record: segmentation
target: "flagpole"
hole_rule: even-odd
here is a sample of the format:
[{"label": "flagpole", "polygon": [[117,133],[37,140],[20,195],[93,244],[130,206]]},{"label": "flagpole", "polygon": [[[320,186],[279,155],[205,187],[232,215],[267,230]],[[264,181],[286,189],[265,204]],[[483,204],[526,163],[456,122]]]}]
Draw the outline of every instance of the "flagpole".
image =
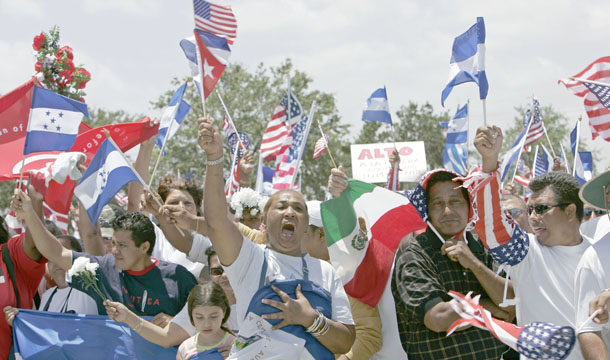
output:
[{"label": "flagpole", "polygon": [[575,81],[585,82],[590,83],[595,85],[604,86],[610,86],[610,84],[600,82],[596,81],[588,80],[574,77],[570,77],[569,79]]},{"label": "flagpole", "polygon": [[486,115],[486,99],[482,99],[483,111],[484,122],[484,126],[488,125],[487,124]]},{"label": "flagpole", "polygon": [[576,168],[576,161],[578,156],[579,156],[578,152],[579,148],[579,137],[580,127],[580,123],[582,119],[582,115],[579,115],[579,117],[577,123],[576,142],[576,143],[573,155],[573,161],[572,176],[575,176]]},{"label": "flagpole", "polygon": [[[150,193],[153,193],[149,185],[145,182],[137,171],[136,171],[131,163],[120,148],[114,141],[107,130],[103,130],[107,138],[111,143],[117,150],[129,167],[133,172],[136,176],[144,188],[146,190]],[[157,197],[153,195],[153,198],[159,206],[164,206]],[[185,235],[181,228],[174,224],[177,230],[181,236]]]},{"label": "flagpole", "polygon": [[318,126],[323,138],[329,155],[334,168],[338,168],[337,164],[335,162],[330,149],[328,141],[320,123],[321,122],[317,119],[316,119]]},{"label": "flagpole", "polygon": [[550,146],[553,157],[556,157],[556,155],[553,148],[552,144],[549,137],[545,126],[543,122],[541,121],[542,122],[542,126],[547,140]]},{"label": "flagpole", "polygon": [[307,116],[309,117],[305,131],[302,137],[304,137],[299,150],[299,156],[296,163],[295,168],[295,172],[294,176],[292,176],[291,180],[290,189],[292,189],[294,185],[296,178],[297,173],[299,170],[301,159],[303,158],[304,152],[309,134],[313,120],[317,107],[315,99],[312,104],[311,108]]},{"label": "flagpole", "polygon": [[156,173],[157,168],[159,164],[160,160],[161,157],[164,152],[167,142],[171,132],[172,126],[174,122],[172,118],[171,120],[167,130],[161,149],[157,158],[151,175],[150,178],[148,186],[152,186],[154,180],[154,176]]},{"label": "flagpole", "polygon": [[533,169],[532,178],[535,176],[536,172],[536,164],[538,157],[539,149],[539,145],[536,145],[534,159],[532,169]]},{"label": "flagpole", "polygon": [[[518,169],[518,165],[523,149],[524,146],[520,146],[517,160],[515,164],[515,170],[514,170],[511,182],[513,182],[516,175],[516,173]],[[531,124],[531,119],[528,123],[527,127],[523,136],[526,137],[529,131]]]}]

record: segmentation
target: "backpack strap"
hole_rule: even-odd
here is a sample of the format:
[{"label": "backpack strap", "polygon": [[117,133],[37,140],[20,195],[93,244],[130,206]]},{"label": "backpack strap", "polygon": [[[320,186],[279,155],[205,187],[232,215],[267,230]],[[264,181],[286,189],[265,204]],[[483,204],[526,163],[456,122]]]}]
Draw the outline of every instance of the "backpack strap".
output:
[{"label": "backpack strap", "polygon": [[19,308],[20,306],[20,301],[19,292],[17,286],[17,282],[15,276],[15,271],[13,262],[10,256],[9,248],[8,247],[8,243],[5,243],[2,247],[2,258],[7,267],[7,270],[12,283],[16,299],[16,307]]}]

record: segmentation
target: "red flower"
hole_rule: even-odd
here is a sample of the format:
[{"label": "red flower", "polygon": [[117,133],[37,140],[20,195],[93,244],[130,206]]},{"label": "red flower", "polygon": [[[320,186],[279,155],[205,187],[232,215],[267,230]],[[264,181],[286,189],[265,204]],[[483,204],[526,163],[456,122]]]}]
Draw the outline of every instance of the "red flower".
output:
[{"label": "red flower", "polygon": [[58,80],[58,84],[62,87],[64,87],[72,82],[72,72],[68,70],[64,70],[59,73],[60,79]]},{"label": "red flower", "polygon": [[66,64],[68,69],[71,73],[74,72],[75,66],[73,62],[70,58],[67,58],[64,64]]},{"label": "red flower", "polygon": [[75,73],[79,75],[82,75],[80,76],[86,79],[82,81],[78,83],[78,89],[84,89],[86,85],[86,83],[90,80],[91,76],[91,75],[85,68],[81,67],[82,68],[78,68]]},{"label": "red flower", "polygon": [[35,65],[35,71],[38,72],[39,72],[42,66],[41,62],[39,61],[37,61]]},{"label": "red flower", "polygon": [[33,42],[33,46],[34,50],[39,51],[44,43],[47,41],[43,32],[42,31],[39,35],[35,36]]},{"label": "red flower", "polygon": [[55,55],[58,60],[61,59],[64,52],[67,54],[67,58],[71,60],[73,59],[73,55],[72,48],[68,46],[64,46],[60,48]]}]

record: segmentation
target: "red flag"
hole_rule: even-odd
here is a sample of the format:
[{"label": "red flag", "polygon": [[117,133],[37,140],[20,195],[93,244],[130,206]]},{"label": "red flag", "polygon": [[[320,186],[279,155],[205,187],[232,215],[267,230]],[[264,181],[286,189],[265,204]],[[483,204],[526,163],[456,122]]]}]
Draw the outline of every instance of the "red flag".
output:
[{"label": "red flag", "polygon": [[313,159],[317,158],[318,157],[326,151],[328,144],[329,135],[324,135],[317,140],[314,146],[314,150]]}]

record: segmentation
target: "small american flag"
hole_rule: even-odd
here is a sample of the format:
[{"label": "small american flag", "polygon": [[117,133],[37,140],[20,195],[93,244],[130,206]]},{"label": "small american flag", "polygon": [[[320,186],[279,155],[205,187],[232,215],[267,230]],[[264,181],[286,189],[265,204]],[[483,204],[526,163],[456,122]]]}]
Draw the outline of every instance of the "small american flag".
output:
[{"label": "small american flag", "polygon": [[235,152],[234,155],[231,169],[230,170],[230,174],[225,184],[225,197],[230,199],[233,194],[238,191],[239,187],[240,180],[240,176],[239,167],[240,159],[238,156],[238,152]]},{"label": "small american flag", "polygon": [[[532,123],[528,132],[525,142],[525,146],[526,148],[544,136],[545,130],[540,111],[539,107],[539,103],[538,99],[534,98],[533,103],[534,112],[532,117],[528,109],[528,113],[531,117],[531,119]],[[527,126],[524,118],[524,127]],[[528,118],[527,114],[525,118]]]},{"label": "small american flag", "polygon": [[118,205],[123,206],[127,206],[128,202],[128,196],[126,195],[122,195],[121,193],[117,193],[114,197],[114,198]]},{"label": "small american flag", "polygon": [[225,116],[223,122],[222,131],[225,136],[228,137],[234,132],[230,123],[228,119],[225,114]]},{"label": "small american flag", "polygon": [[388,174],[388,179],[386,188],[392,191],[398,191],[399,189],[399,175],[400,167],[399,169],[400,162],[398,161],[394,163]]},{"label": "small american flag", "polygon": [[288,105],[288,93],[285,93],[275,111],[263,135],[260,152],[265,161],[272,161],[278,156],[283,155],[288,149],[292,141],[292,131],[294,126],[301,120],[302,108],[298,100],[291,94],[290,99],[290,117],[286,116]]},{"label": "small american flag", "polygon": [[413,204],[420,216],[424,222],[428,221],[427,206],[426,202],[425,191],[421,184],[418,184],[415,189],[407,194],[409,201]]},{"label": "small american flag", "polygon": [[282,155],[281,161],[278,157],[276,169],[273,179],[273,189],[278,190],[289,189],[297,172],[297,164],[301,158],[300,153],[303,148],[304,143],[306,143],[308,135],[307,131],[308,131],[307,125],[309,121],[308,115],[302,118],[292,131],[292,136],[293,140],[286,154]]},{"label": "small american flag", "polygon": [[318,157],[328,148],[328,143],[329,137],[328,135],[324,135],[317,140],[314,146],[314,150],[313,159],[314,159]]},{"label": "small american flag", "polygon": [[193,0],[195,19],[195,26],[196,28],[213,34],[227,39],[227,42],[232,45],[236,38],[237,22],[232,10],[230,6],[222,6],[214,4],[204,0]]}]

